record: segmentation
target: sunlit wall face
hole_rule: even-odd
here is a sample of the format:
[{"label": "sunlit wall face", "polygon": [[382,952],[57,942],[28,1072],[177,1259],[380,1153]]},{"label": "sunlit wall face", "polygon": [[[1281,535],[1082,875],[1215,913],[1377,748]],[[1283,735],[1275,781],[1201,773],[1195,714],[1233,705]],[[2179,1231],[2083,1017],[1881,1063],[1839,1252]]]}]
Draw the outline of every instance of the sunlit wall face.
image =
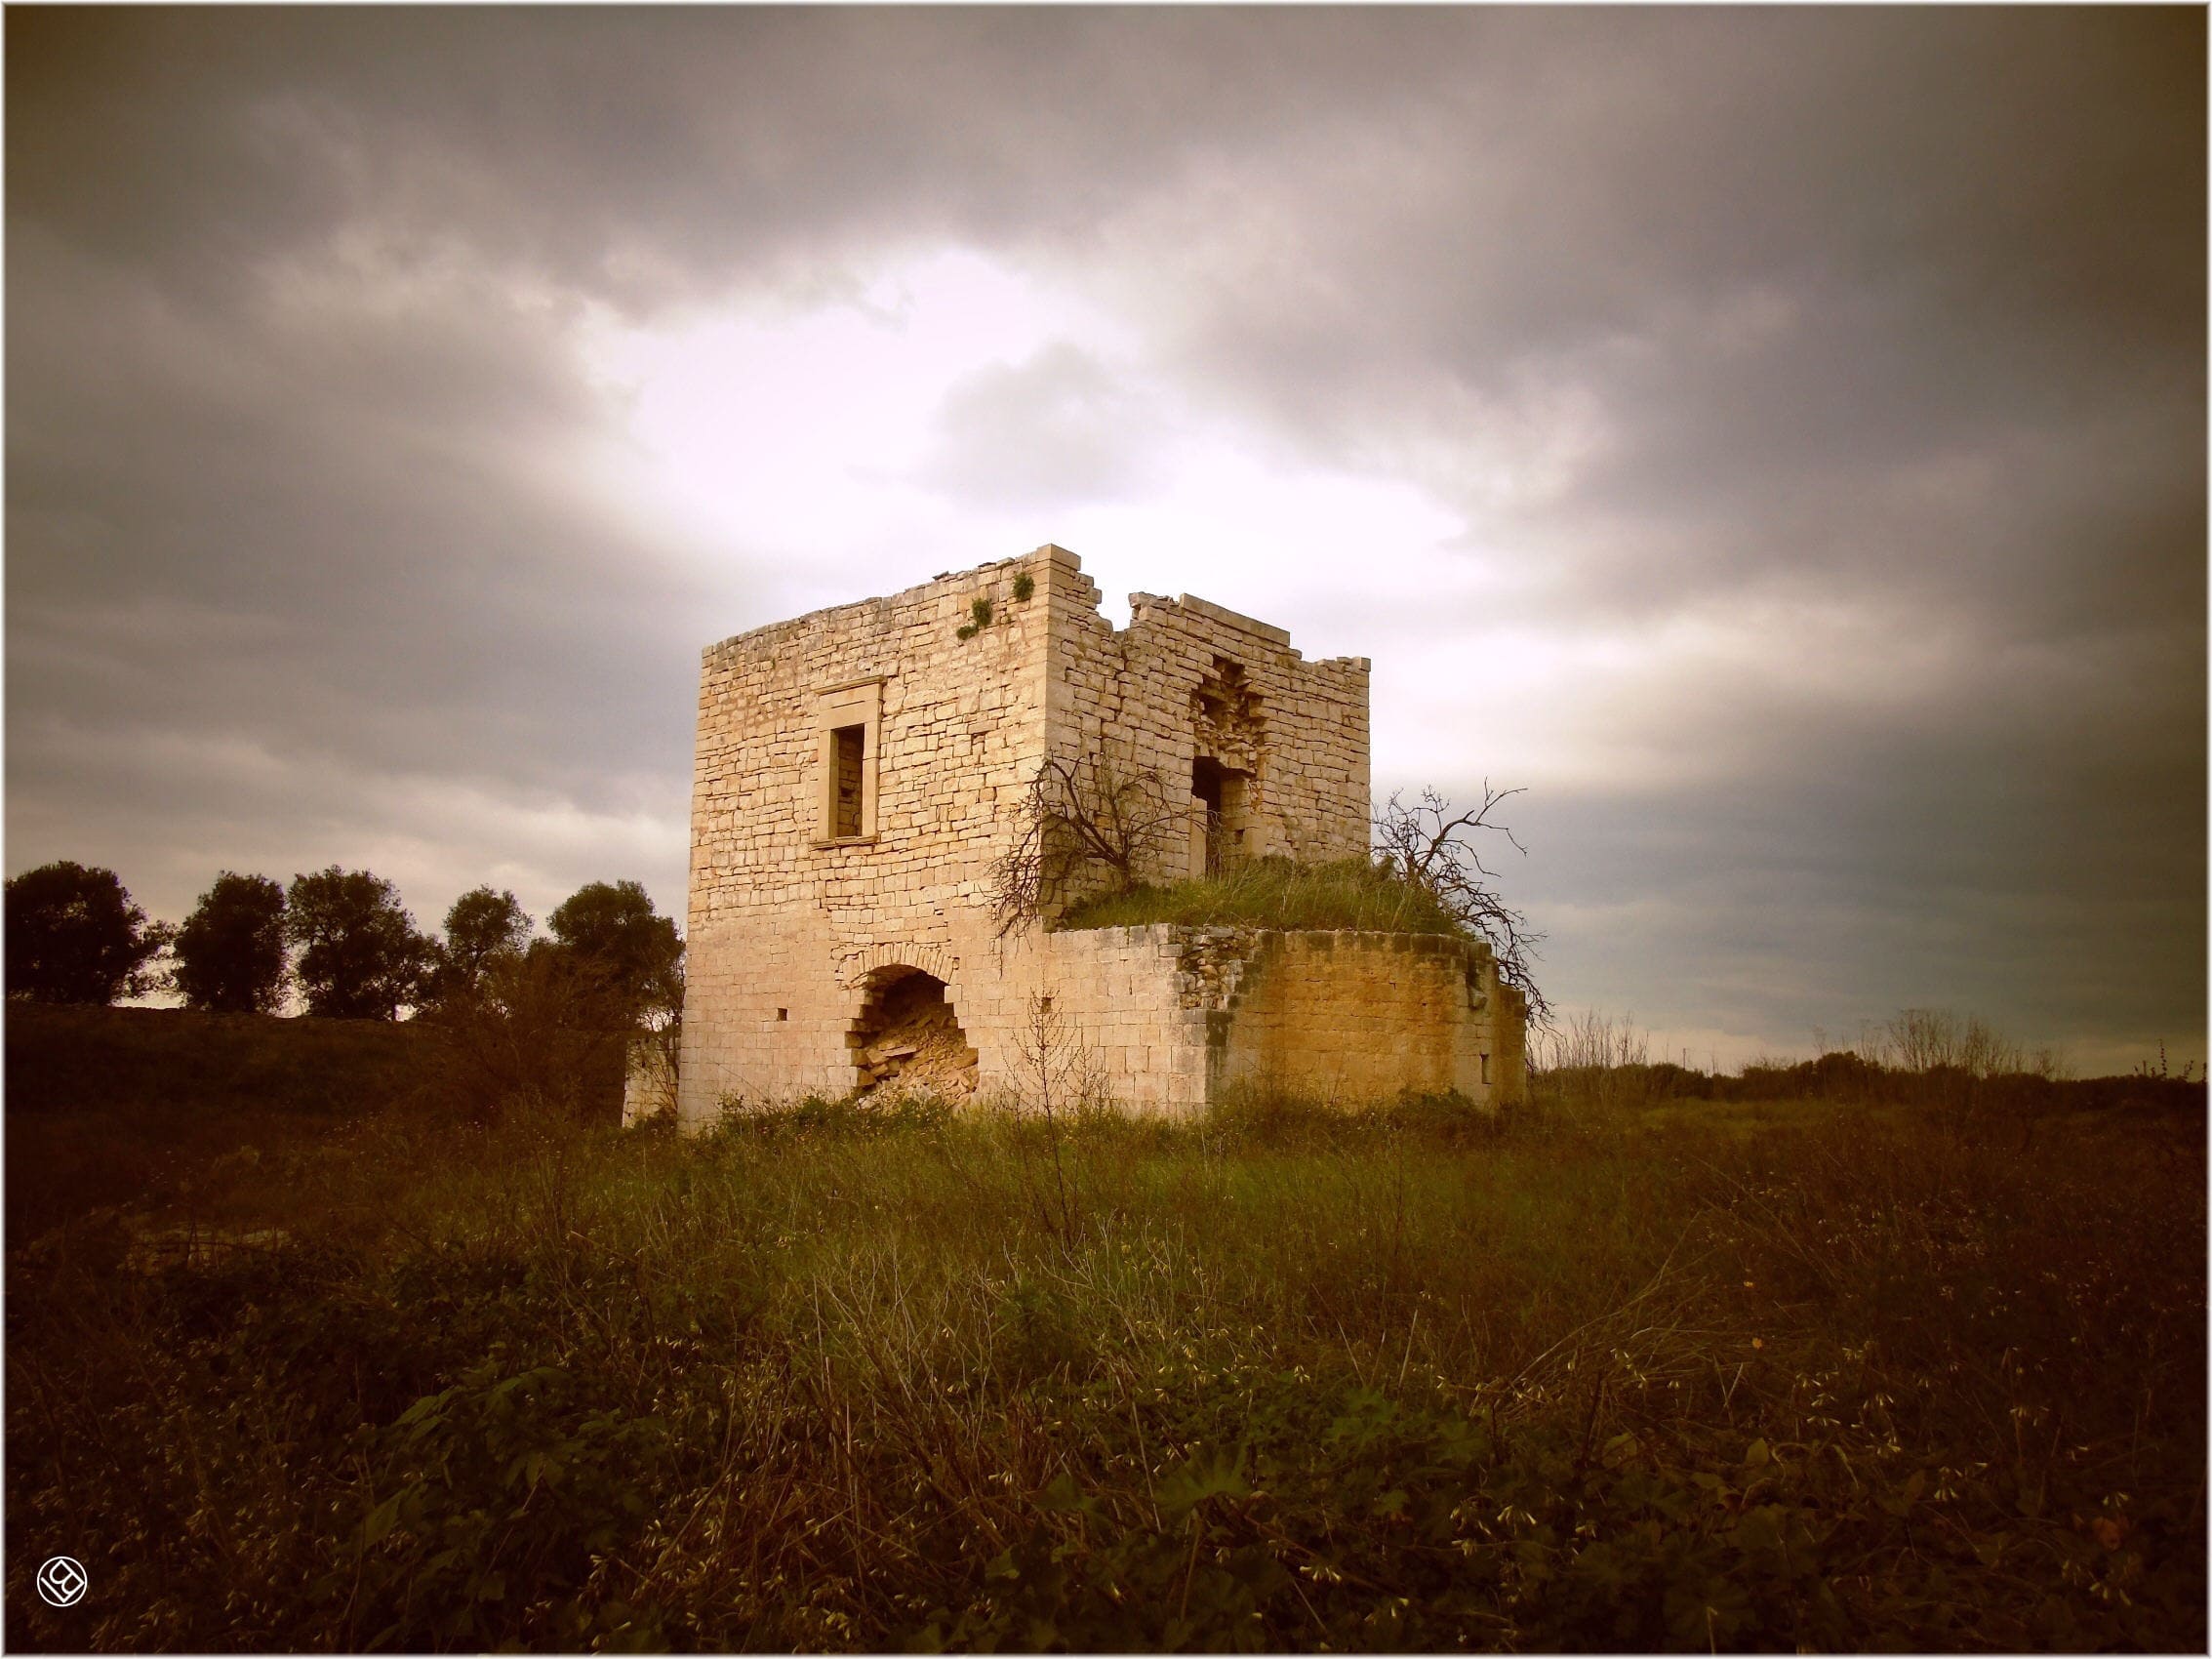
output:
[{"label": "sunlit wall face", "polygon": [[513,888],[540,916],[582,881],[634,875],[681,912],[696,653],[714,637],[1054,541],[1077,549],[1120,618],[1129,590],[1193,591],[1286,626],[1307,652],[1373,658],[1376,788],[1520,786],[1499,878],[1541,927],[1553,1000],[1633,1014],[1676,1059],[1804,1051],[1911,1002],[1970,1008],[2094,1070],[2201,1053],[2204,922],[2204,285],[2202,16],[2192,13],[322,12],[11,14],[8,19],[8,855],[11,873],[58,856],[112,865],[155,913],[179,917],[219,870],[376,869],[428,920],[479,880]]}]

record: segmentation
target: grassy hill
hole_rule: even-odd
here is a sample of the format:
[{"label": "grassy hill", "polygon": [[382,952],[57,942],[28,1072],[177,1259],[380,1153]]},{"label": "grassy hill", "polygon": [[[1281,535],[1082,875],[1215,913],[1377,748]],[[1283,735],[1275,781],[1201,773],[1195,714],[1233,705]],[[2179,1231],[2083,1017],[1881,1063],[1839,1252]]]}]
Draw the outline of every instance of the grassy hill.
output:
[{"label": "grassy hill", "polygon": [[234,1173],[247,1176],[259,1156],[390,1109],[422,1088],[429,1060],[427,1032],[410,1024],[212,1014],[170,1009],[55,1007],[12,1000],[5,1007],[7,1237],[14,1245],[100,1205],[169,1203],[225,1155],[249,1154]]}]

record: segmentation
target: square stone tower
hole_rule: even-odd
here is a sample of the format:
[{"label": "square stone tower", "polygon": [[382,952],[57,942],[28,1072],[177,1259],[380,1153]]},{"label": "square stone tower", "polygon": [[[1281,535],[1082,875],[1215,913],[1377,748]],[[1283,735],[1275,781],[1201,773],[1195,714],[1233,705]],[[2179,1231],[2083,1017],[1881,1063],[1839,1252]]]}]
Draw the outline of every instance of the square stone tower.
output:
[{"label": "square stone tower", "polygon": [[[1336,1094],[1421,1086],[1493,1096],[1518,1076],[1518,1025],[1494,1038],[1495,1013],[1511,1001],[1479,944],[1449,940],[1166,927],[1000,932],[992,870],[1023,833],[1025,801],[1048,760],[1165,781],[1184,821],[1147,843],[1136,873],[1148,882],[1180,879],[1220,862],[1276,854],[1308,862],[1366,856],[1369,813],[1368,659],[1304,660],[1284,631],[1198,599],[1134,595],[1127,628],[1106,624],[1075,555],[1050,544],[1026,555],[737,635],[704,652],[699,710],[690,881],[687,994],[676,1091],[685,1124],[711,1122],[725,1103],[844,1093],[898,1076],[950,1092],[1016,1090],[1033,1066],[1040,1019],[1094,1082],[1132,1106],[1193,1109],[1236,1082],[1267,1079]],[[1378,986],[1421,1051],[1375,1055]],[[1320,1055],[1307,1027],[1335,1021],[1344,1040]]]}]

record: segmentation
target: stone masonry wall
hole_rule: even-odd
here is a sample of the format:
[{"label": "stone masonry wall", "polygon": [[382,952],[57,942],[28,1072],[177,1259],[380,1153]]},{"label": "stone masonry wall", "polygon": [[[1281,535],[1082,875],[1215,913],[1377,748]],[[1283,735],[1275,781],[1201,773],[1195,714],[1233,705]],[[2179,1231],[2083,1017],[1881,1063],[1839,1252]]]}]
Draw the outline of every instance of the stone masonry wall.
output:
[{"label": "stone masonry wall", "polygon": [[[1047,691],[1051,752],[1068,759],[1103,752],[1119,768],[1156,772],[1174,796],[1186,799],[1202,737],[1214,735],[1192,702],[1225,667],[1235,669],[1251,715],[1227,758],[1249,771],[1243,856],[1283,855],[1305,862],[1365,856],[1369,841],[1368,658],[1307,662],[1285,631],[1199,599],[1133,594],[1131,625],[1117,631],[1098,612],[1098,589],[1064,549],[1045,548],[1053,645]],[[1169,840],[1154,850],[1142,878],[1165,883],[1193,873],[1187,838]]]},{"label": "stone masonry wall", "polygon": [[[1362,855],[1368,842],[1367,660],[1306,661],[1282,631],[1201,600],[1134,595],[1131,626],[1112,629],[1074,555],[1050,545],[1023,557],[939,578],[899,594],[827,609],[725,640],[703,655],[693,814],[688,986],[677,1090],[681,1120],[704,1125],[729,1097],[757,1101],[855,1087],[854,1029],[871,991],[917,969],[943,981],[984,1093],[1015,1087],[1034,1062],[1031,1027],[1041,997],[1115,1097],[1145,1108],[1191,1110],[1233,1077],[1275,1071],[1314,1079],[1316,1088],[1430,1083],[1355,1066],[1316,1025],[1353,1014],[1358,1044],[1420,1054],[1420,1075],[1464,1077],[1465,1018],[1449,1037],[1414,1029],[1449,1001],[1445,968],[1398,947],[1266,945],[1225,929],[996,933],[990,869],[1020,831],[1020,804],[1045,757],[1106,753],[1115,764],[1156,771],[1179,807],[1202,771],[1233,805],[1222,812],[1241,857],[1279,852],[1306,861]],[[1203,847],[1182,833],[1162,840],[1140,874],[1167,881],[1188,875]],[[851,737],[863,731],[858,835],[852,832]],[[1268,988],[1242,1013],[1232,1000],[1245,980]],[[989,601],[992,621],[961,639],[979,598]]]},{"label": "stone masonry wall", "polygon": [[1257,1086],[1332,1099],[1375,1099],[1411,1089],[1421,1094],[1454,1092],[1485,1105],[1520,1099],[1525,1083],[1516,994],[1497,983],[1495,964],[1485,947],[1443,936],[1310,931],[1264,934],[1261,949],[1242,976],[1213,1072],[1213,1093]]},{"label": "stone masonry wall", "polygon": [[[699,713],[679,1114],[689,1123],[710,1118],[726,1092],[760,1097],[852,1088],[855,1076],[846,1041],[869,975],[910,965],[947,981],[957,1009],[968,967],[989,956],[988,870],[1012,832],[1013,807],[1044,748],[1045,608],[1011,596],[1023,561],[1011,560],[942,578],[897,595],[828,609],[727,640],[704,653]],[[864,719],[872,681],[877,711],[863,773],[872,769],[872,822],[859,837],[832,838],[823,825],[827,777],[837,758],[824,738],[824,722]],[[993,623],[962,640],[976,598],[991,601]]]},{"label": "stone masonry wall", "polygon": [[631,1037],[626,1054],[622,1118],[625,1127],[677,1110],[677,1073],[666,1048],[652,1034]]},{"label": "stone masonry wall", "polygon": [[[1046,936],[1054,1013],[1074,1069],[1114,1100],[1139,1110],[1188,1113],[1241,1089],[1268,1089],[1346,1103],[1453,1090],[1480,1105],[1518,1101],[1526,1090],[1519,998],[1499,983],[1489,951],[1478,944],[1440,936],[1155,926],[1066,931]],[[1009,1079],[1019,1092],[1030,1092],[1026,1074]]]}]

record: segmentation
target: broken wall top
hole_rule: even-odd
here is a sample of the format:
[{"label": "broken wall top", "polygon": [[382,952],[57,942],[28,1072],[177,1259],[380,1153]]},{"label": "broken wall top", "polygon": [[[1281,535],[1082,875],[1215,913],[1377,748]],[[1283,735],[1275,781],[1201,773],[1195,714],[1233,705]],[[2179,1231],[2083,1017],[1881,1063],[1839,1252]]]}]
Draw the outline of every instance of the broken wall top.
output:
[{"label": "broken wall top", "polygon": [[[1054,544],[1046,544],[1026,554],[937,575],[928,582],[886,595],[840,603],[739,632],[704,647],[702,658],[708,663],[739,650],[757,650],[786,635],[813,630],[869,632],[885,612],[949,593],[964,601],[994,588],[1010,588],[1013,578],[1026,571],[1035,581],[1045,581],[1044,565],[1057,580],[1055,587],[1076,604],[1088,609],[1101,627],[1120,634],[1098,611],[1104,595],[1094,580],[1084,573],[1077,553]],[[1174,598],[1144,592],[1130,593],[1133,628],[1142,615],[1160,622],[1181,611],[1193,623],[1200,619],[1297,661],[1305,660],[1287,630],[1186,592]],[[1371,670],[1370,658],[1348,657],[1317,660]]]}]

